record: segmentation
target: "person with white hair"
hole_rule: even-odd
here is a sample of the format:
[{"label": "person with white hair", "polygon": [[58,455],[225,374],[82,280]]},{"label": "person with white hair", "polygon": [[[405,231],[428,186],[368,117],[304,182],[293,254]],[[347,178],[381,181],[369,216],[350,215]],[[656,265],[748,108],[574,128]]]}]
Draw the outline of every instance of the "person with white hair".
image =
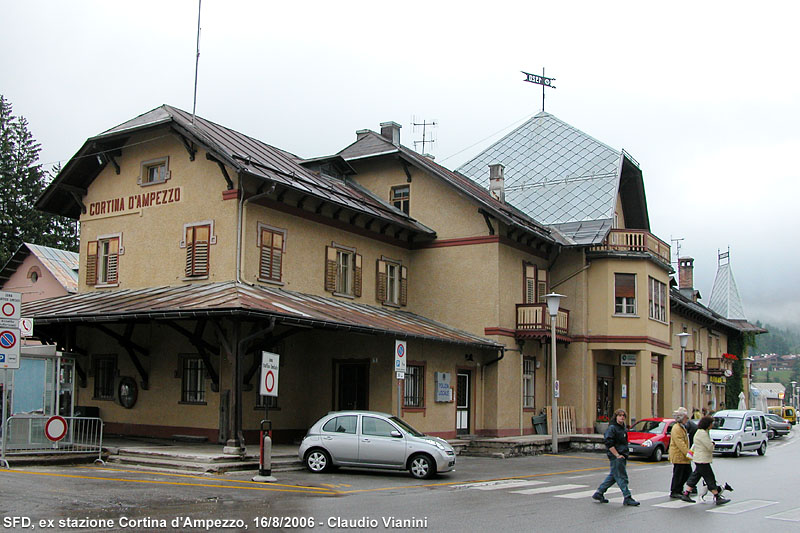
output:
[{"label": "person with white hair", "polygon": [[670,498],[681,499],[684,485],[691,475],[692,469],[691,464],[692,460],[689,453],[690,447],[689,439],[686,425],[689,419],[686,407],[680,407],[674,412],[673,417],[676,421],[671,430],[670,435],[671,436],[668,454],[669,461],[673,464],[673,471],[670,490]]}]

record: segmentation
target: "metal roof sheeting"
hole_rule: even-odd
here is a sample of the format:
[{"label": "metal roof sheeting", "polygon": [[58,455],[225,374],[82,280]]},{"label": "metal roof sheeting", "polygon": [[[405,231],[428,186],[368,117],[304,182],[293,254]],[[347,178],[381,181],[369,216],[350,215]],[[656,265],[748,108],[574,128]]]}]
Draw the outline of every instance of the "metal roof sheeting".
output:
[{"label": "metal roof sheeting", "polygon": [[79,253],[28,243],[23,243],[4,267],[0,273],[0,281],[7,281],[29,254],[34,255],[68,293],[77,293],[78,287]]},{"label": "metal roof sheeting", "polygon": [[280,324],[301,325],[325,329],[340,329],[371,334],[389,334],[404,338],[415,338],[494,349],[500,349],[502,345],[490,340],[446,325],[414,313],[357,303],[328,297],[305,294],[276,288],[230,282],[159,287],[133,290],[95,291],[26,303],[22,305],[22,314],[34,318],[37,324],[111,322],[141,319],[191,319],[202,316],[220,316],[231,315],[261,318],[275,317]]}]

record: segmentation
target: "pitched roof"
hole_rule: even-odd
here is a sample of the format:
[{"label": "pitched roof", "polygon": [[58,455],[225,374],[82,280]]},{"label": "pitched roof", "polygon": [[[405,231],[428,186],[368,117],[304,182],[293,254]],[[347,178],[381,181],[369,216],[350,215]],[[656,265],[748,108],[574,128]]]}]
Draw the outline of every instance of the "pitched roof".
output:
[{"label": "pitched roof", "polygon": [[[641,174],[637,163],[623,151],[618,151],[548,113],[540,112],[456,170],[482,185],[488,183],[488,165],[504,164],[505,192],[506,200],[543,224],[560,230],[576,244],[591,244],[601,242],[612,225],[617,197],[625,165],[631,168],[627,173]],[[640,229],[649,229],[644,203],[630,207],[644,213],[637,213]],[[641,194],[643,203],[643,186],[639,185],[641,191],[631,191]]]},{"label": "pitched roof", "polygon": [[387,203],[370,192],[347,181],[309,170],[301,165],[297,156],[236,131],[197,116],[193,120],[190,113],[168,105],[163,105],[88,139],[79,152],[71,159],[37,202],[37,208],[50,212],[78,218],[80,211],[70,191],[87,188],[107,163],[105,155],[101,164],[97,154],[110,154],[124,146],[132,134],[155,128],[170,128],[172,132],[204,148],[225,164],[237,171],[272,182],[306,196],[318,198],[350,210],[403,227],[413,233],[433,238],[435,232]]},{"label": "pitched roof", "polygon": [[144,318],[171,320],[204,316],[247,316],[260,319],[274,317],[278,323],[363,333],[392,335],[402,338],[415,338],[494,349],[502,346],[494,341],[457,329],[413,313],[269,287],[230,282],[226,282],[105,291],[94,291],[30,302],[22,305],[23,314],[35,319],[37,324],[47,324],[85,322],[117,322]]},{"label": "pitched roof", "polygon": [[738,320],[747,320],[744,310],[744,306],[735,281],[730,263],[730,257],[729,252],[718,255],[718,267],[712,289],[709,307],[726,318]]},{"label": "pitched roof", "polygon": [[53,276],[68,293],[76,293],[78,288],[79,253],[28,243],[23,243],[12,257],[0,271],[0,282],[6,282],[29,254],[34,255]]},{"label": "pitched roof", "polygon": [[484,208],[505,223],[533,234],[550,243],[566,243],[560,233],[544,226],[532,217],[508,203],[497,200],[488,191],[486,187],[480,185],[468,177],[448,169],[425,156],[400,144],[395,145],[387,138],[371,130],[360,130],[360,139],[337,153],[348,163],[361,159],[395,154],[413,165],[442,180],[474,200]]}]

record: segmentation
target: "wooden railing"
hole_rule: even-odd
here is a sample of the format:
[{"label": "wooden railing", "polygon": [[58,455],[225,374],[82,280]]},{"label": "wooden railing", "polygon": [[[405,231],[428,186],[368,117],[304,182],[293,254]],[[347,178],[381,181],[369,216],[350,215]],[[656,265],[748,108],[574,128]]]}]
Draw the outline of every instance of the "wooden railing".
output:
[{"label": "wooden railing", "polygon": [[[574,406],[558,406],[558,436],[576,434],[576,411]],[[552,421],[552,409],[551,405],[547,405],[545,410],[547,418],[547,428],[551,435]]]},{"label": "wooden railing", "polygon": [[[517,313],[516,328],[519,331],[538,331],[551,332],[551,321],[550,316],[547,311],[547,307],[546,303],[531,303],[529,304],[517,304],[516,309]],[[569,327],[569,311],[564,309],[559,308],[558,314],[556,318],[556,334],[564,335],[568,335]]]},{"label": "wooden railing", "polygon": [[647,231],[645,230],[623,229],[612,229],[604,242],[598,245],[590,247],[590,251],[624,251],[648,253],[654,256],[667,264],[670,264],[670,246]]},{"label": "wooden railing", "polygon": [[707,370],[711,373],[716,374],[720,374],[727,370],[732,370],[732,362],[730,359],[722,358],[707,358]]}]

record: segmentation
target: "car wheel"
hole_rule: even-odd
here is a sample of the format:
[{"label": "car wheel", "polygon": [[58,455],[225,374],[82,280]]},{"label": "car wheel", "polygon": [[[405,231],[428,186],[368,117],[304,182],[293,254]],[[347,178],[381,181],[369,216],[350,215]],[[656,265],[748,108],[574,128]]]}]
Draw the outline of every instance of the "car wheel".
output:
[{"label": "car wheel", "polygon": [[414,478],[421,479],[426,479],[431,477],[435,474],[436,470],[435,464],[430,456],[423,454],[417,454],[412,457],[409,462],[409,471]]},{"label": "car wheel", "polygon": [[776,433],[774,430],[770,429],[767,434],[768,440],[771,440],[775,438],[776,434]]},{"label": "car wheel", "polygon": [[654,451],[651,457],[652,461],[658,462],[662,461],[663,457],[663,449],[659,446],[657,446]]},{"label": "car wheel", "polygon": [[763,440],[760,446],[757,451],[758,455],[762,456],[765,455],[767,448],[767,442]]},{"label": "car wheel", "polygon": [[739,443],[737,443],[733,452],[732,451],[732,456],[737,458],[740,457],[741,451],[741,444]]},{"label": "car wheel", "polygon": [[330,468],[331,464],[330,455],[325,451],[321,449],[313,449],[307,453],[305,461],[306,466],[311,472],[316,473],[324,472]]}]

